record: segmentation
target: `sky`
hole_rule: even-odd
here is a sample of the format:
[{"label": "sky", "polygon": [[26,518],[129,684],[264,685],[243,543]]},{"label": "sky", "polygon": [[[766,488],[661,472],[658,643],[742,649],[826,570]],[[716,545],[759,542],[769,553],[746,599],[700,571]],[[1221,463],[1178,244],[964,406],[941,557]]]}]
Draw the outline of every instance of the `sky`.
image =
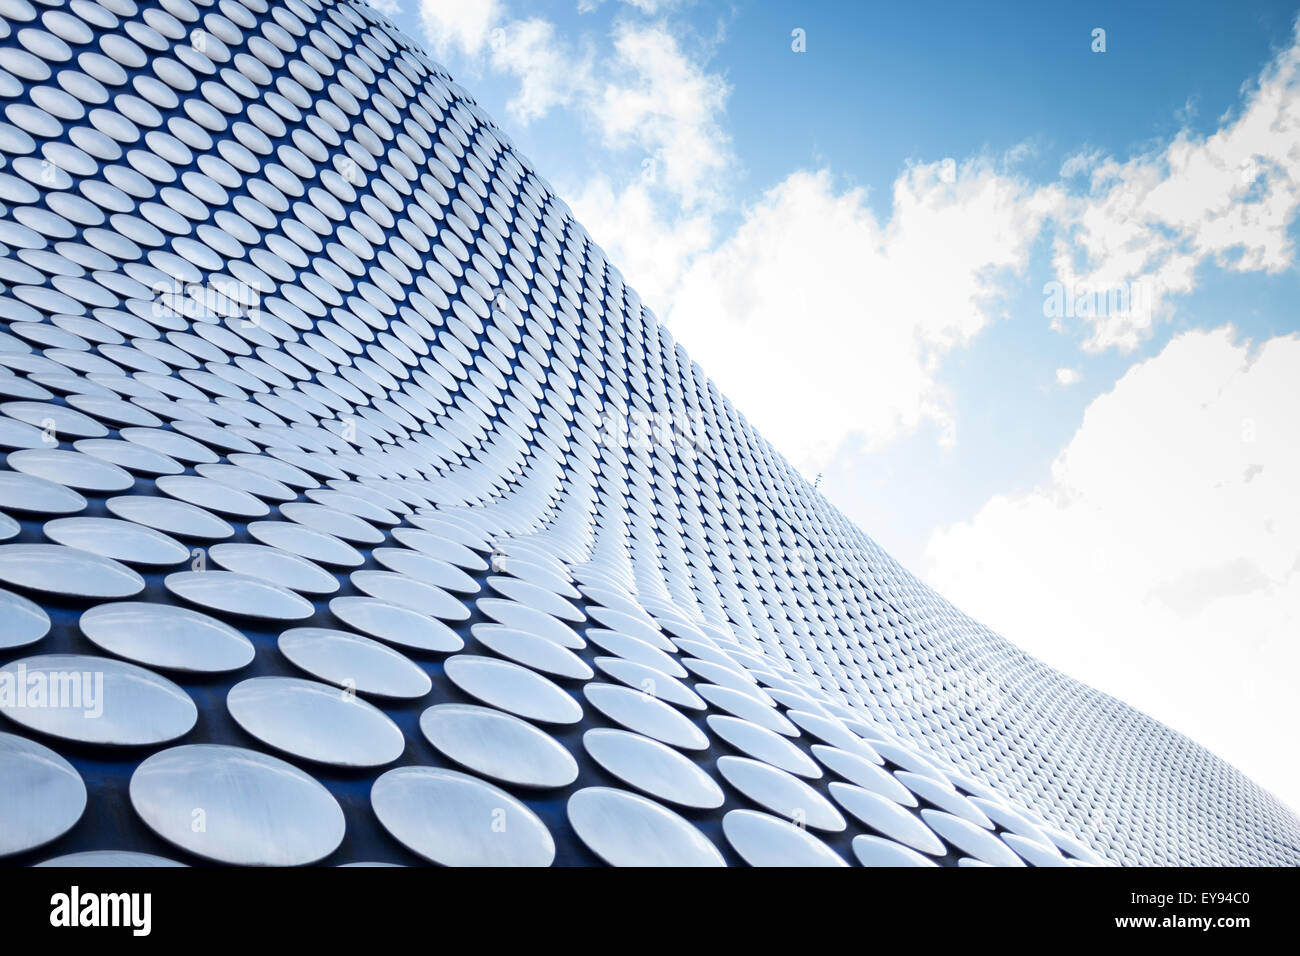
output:
[{"label": "sky", "polygon": [[1300,309],[1297,210],[1300,206],[1300,2],[1002,3],[720,3],[707,0],[379,0],[374,5],[429,48],[529,156],[658,317],[754,425],[848,517],[945,597],[1032,654],[1182,730],[1300,809]]}]

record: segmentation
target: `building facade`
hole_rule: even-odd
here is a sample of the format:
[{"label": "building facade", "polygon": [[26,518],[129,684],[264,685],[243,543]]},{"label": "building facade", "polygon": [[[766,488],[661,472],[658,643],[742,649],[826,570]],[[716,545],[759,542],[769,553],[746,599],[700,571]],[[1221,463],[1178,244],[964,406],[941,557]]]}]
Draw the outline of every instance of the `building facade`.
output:
[{"label": "building facade", "polygon": [[462,87],[382,15],[352,0],[80,0],[66,5],[0,0],[0,648],[0,856],[12,863],[236,863],[1073,865],[1300,863],[1300,821],[1265,791],[1184,736],[1031,658],[933,593],[838,512],[750,426],[653,316],[548,184]]}]

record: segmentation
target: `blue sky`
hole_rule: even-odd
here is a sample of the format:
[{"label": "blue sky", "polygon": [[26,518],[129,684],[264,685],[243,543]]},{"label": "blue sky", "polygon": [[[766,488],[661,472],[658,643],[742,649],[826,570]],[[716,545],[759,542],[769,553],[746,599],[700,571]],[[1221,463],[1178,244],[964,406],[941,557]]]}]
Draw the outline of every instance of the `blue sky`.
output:
[{"label": "blue sky", "polygon": [[[1300,770],[1287,758],[1300,718],[1289,684],[1300,665],[1300,328],[1296,213],[1300,206],[1300,3],[717,3],[701,0],[398,0],[389,14],[446,65],[537,165],[660,318],[758,428],[847,515],[936,588],[1026,649],[1194,736],[1300,807]],[[1050,283],[1094,315],[1053,312]],[[792,49],[793,30],[803,30],[805,51]]]}]

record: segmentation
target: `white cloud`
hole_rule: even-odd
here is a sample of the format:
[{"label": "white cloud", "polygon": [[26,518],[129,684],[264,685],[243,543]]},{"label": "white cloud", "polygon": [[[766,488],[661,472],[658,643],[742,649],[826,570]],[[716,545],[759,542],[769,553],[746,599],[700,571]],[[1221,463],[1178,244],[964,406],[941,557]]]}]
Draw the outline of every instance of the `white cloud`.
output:
[{"label": "white cloud", "polygon": [[503,17],[504,9],[499,0],[420,0],[420,15],[426,36],[438,56],[445,56],[452,51],[458,51],[473,57],[483,51],[487,43],[490,31],[496,27]]},{"label": "white cloud", "polygon": [[968,342],[995,317],[991,304],[1001,290],[1000,276],[1025,265],[1029,244],[1057,198],[1051,191],[1036,191],[975,161],[957,169],[943,163],[911,166],[894,185],[892,218],[882,224],[868,206],[864,189],[836,190],[828,171],[795,173],[765,194],[729,240],[692,261],[665,317],[674,332],[750,420],[797,465],[810,472],[824,462],[847,437],[860,435],[869,450],[930,420],[946,430],[952,423],[947,397],[936,376],[941,358],[952,349]]},{"label": "white cloud", "polygon": [[1062,164],[1058,174],[1061,179],[1068,179],[1089,174],[1104,159],[1104,155],[1099,151],[1082,151],[1068,157]]},{"label": "white cloud", "polygon": [[[915,165],[895,181],[892,218],[878,222],[857,189],[836,194],[826,173],[796,172],[747,210],[738,231],[682,268],[663,260],[695,244],[669,241],[659,229],[629,230],[619,248],[630,260],[651,263],[656,287],[645,300],[670,304],[661,310],[679,337],[758,427],[805,471],[820,467],[844,442],[859,436],[868,452],[931,421],[949,441],[955,425],[939,367],[947,353],[970,342],[997,314],[1006,270],[1022,270],[1031,244],[1046,228],[1053,234],[1056,280],[1045,287],[1045,312],[1060,331],[1079,321],[1091,331],[1084,348],[1134,347],[1169,308],[1169,296],[1194,290],[1197,266],[1209,260],[1237,270],[1278,270],[1293,261],[1286,231],[1300,205],[1300,44],[1281,53],[1248,94],[1241,115],[1207,138],[1181,133],[1166,149],[1123,162],[1099,153],[1081,153],[1062,164],[1060,182],[1035,188],[977,161]],[[1056,374],[1061,387],[1081,381],[1082,372],[1067,367]],[[675,291],[666,280],[676,272],[684,278]],[[1086,177],[1084,194],[1068,182]],[[788,335],[793,321],[801,335]]]},{"label": "white cloud", "polygon": [[1276,271],[1291,265],[1293,253],[1287,231],[1300,205],[1300,41],[1279,54],[1247,93],[1238,118],[1225,117],[1218,131],[1205,138],[1184,130],[1164,149],[1124,161],[1083,152],[1063,164],[1062,177],[1089,173],[1089,193],[1072,200],[1055,243],[1055,268],[1066,287],[1100,293],[1137,286],[1144,292],[1144,308],[1103,311],[1087,318],[1092,330],[1087,349],[1132,348],[1150,333],[1151,323],[1169,308],[1168,296],[1190,292],[1196,284],[1195,270],[1208,260],[1235,271]]},{"label": "white cloud", "polygon": [[[621,0],[621,2],[651,16],[664,12],[681,4],[682,0]],[[579,0],[577,9],[579,13],[589,13],[595,11],[605,0]]]},{"label": "white cloud", "polygon": [[654,15],[674,6],[676,6],[679,0],[621,0],[626,4],[636,8],[649,15]]},{"label": "white cloud", "polygon": [[648,159],[643,169],[674,198],[689,208],[708,204],[717,197],[719,176],[733,164],[729,138],[719,123],[729,90],[721,76],[707,72],[684,52],[674,33],[661,23],[641,27],[622,22],[616,26],[613,38],[614,55],[609,77],[590,104],[609,148],[638,147]]},{"label": "white cloud", "polygon": [[[1059,182],[1035,188],[980,161],[915,164],[894,182],[892,218],[879,222],[859,189],[836,190],[828,172],[795,171],[745,210],[734,233],[719,237],[716,216],[727,206],[739,166],[724,125],[728,85],[689,52],[667,22],[616,18],[607,36],[575,45],[542,18],[514,19],[497,0],[477,5],[423,0],[426,23],[436,19],[451,40],[520,83],[507,108],[516,121],[528,122],[564,106],[590,121],[606,151],[594,176],[586,169],[562,170],[553,177],[597,242],[755,423],[804,469],[816,467],[855,436],[869,452],[930,422],[950,441],[955,419],[942,383],[942,361],[998,317],[1006,270],[1023,270],[1031,243],[1047,229],[1053,232],[1055,281],[1045,311],[1059,330],[1079,322],[1090,330],[1087,348],[1132,347],[1150,332],[1171,294],[1192,290],[1198,265],[1210,258],[1236,269],[1279,269],[1293,258],[1285,232],[1300,202],[1300,44],[1282,52],[1245,96],[1243,110],[1209,138],[1184,132],[1164,149],[1123,161],[1084,150],[1062,164]],[[1067,367],[1056,374],[1061,387],[1079,382],[1082,372]],[[805,334],[787,335],[793,315]]]},{"label": "white cloud", "polygon": [[[741,409],[804,470],[818,468],[845,442],[860,436],[868,452],[931,421],[949,441],[955,422],[941,379],[944,355],[966,344],[999,314],[1000,270],[1022,270],[1031,244],[1047,228],[1054,237],[1055,300],[1045,299],[1045,311],[1062,332],[1077,321],[1089,329],[1088,350],[1135,347],[1169,309],[1169,296],[1193,291],[1197,266],[1210,259],[1232,269],[1278,269],[1292,261],[1286,234],[1300,201],[1300,45],[1281,54],[1248,96],[1240,116],[1206,139],[1184,132],[1163,151],[1122,162],[1094,151],[1063,162],[1060,182],[1034,188],[981,162],[917,164],[896,180],[890,221],[878,222],[858,190],[835,191],[826,172],[796,171],[745,211],[738,229],[710,249],[711,218],[697,214],[721,205],[725,179],[736,166],[720,128],[727,92],[724,82],[689,62],[663,26],[627,28],[614,41],[619,60],[637,79],[606,84],[600,120],[609,147],[634,142],[649,159],[642,176],[620,188],[600,179],[586,183],[573,207],[596,223],[591,232]],[[1062,387],[1082,380],[1079,369],[1064,369],[1057,377]],[[787,334],[792,315],[804,330],[796,342]],[[1085,178],[1083,194],[1070,181]]]},{"label": "white cloud", "polygon": [[420,0],[421,21],[430,44],[440,57],[460,55],[473,70],[487,69],[518,79],[518,90],[505,104],[511,120],[523,126],[547,114],[553,108],[572,104],[586,90],[589,96],[592,80],[592,54],[560,39],[552,22],[539,17],[513,18],[500,0],[468,2],[461,0]]},{"label": "white cloud", "polygon": [[972,519],[934,532],[926,546],[923,576],[946,597],[1029,652],[1165,721],[1215,751],[1294,806],[1300,806],[1300,769],[1293,758],[1300,708],[1293,684],[1300,667],[1300,444],[1294,438],[1300,410],[1300,336],[1273,338],[1253,352],[1227,328],[1179,335],[1156,357],[1136,365],[1088,408],[1078,432],[1052,465],[1050,481],[1029,494],[992,498]]},{"label": "white cloud", "polygon": [[611,153],[638,157],[623,179],[602,172],[564,190],[578,218],[634,285],[650,307],[664,309],[672,300],[693,258],[713,247],[717,237],[714,216],[722,205],[737,164],[722,122],[729,91],[723,79],[692,60],[674,34],[661,23],[635,26],[622,21],[612,30],[612,54],[603,58],[600,78],[591,76],[583,97],[603,144]]},{"label": "white cloud", "polygon": [[[422,0],[422,17],[435,49],[467,57],[467,65],[518,79],[518,88],[505,105],[511,120],[522,125],[538,120],[557,108],[571,108],[587,122],[606,153],[594,174],[583,168],[555,171],[553,179],[584,226],[652,306],[669,303],[693,257],[711,248],[716,240],[714,216],[721,207],[737,165],[723,121],[729,89],[720,75],[710,72],[685,49],[677,33],[664,22],[637,22],[616,18],[601,49],[594,37],[561,38],[552,22],[538,17],[517,20],[498,0],[479,6],[446,0]],[[675,2],[644,0],[632,4],[650,15],[677,6]],[[598,4],[583,3],[578,12],[588,12]]]},{"label": "white cloud", "polygon": [[560,42],[553,24],[539,17],[525,20],[512,20],[491,29],[488,36],[491,64],[497,72],[515,76],[519,82],[518,92],[506,103],[510,116],[521,124],[526,124],[543,116],[556,107],[569,104],[590,85],[592,64],[590,56]]},{"label": "white cloud", "polygon": [[569,193],[571,209],[625,276],[635,276],[634,288],[650,308],[671,301],[690,262],[699,254],[711,248],[714,240],[713,219],[708,213],[676,213],[669,204],[661,202],[649,177],[635,179],[620,188],[604,175],[590,178],[580,190]]},{"label": "white cloud", "polygon": [[[676,33],[665,22],[637,23],[618,18],[609,32],[609,51],[597,57],[591,42],[572,42],[559,36],[553,22],[540,17],[514,18],[498,0],[468,3],[457,0],[421,0],[421,15],[428,37],[441,56],[454,51],[499,74],[517,77],[520,89],[507,103],[507,111],[519,124],[534,121],[558,106],[572,107],[592,121],[603,145],[612,151],[635,150],[645,158],[639,174],[663,190],[667,201],[695,209],[715,201],[725,173],[735,165],[729,138],[721,123],[729,90],[721,75],[709,72],[686,52]],[[650,12],[668,6],[652,2],[635,4]]]},{"label": "white cloud", "polygon": [[[755,205],[734,235],[719,237],[715,217],[728,204],[739,167],[723,122],[729,90],[725,80],[693,57],[667,22],[616,19],[606,38],[576,43],[560,38],[553,24],[537,17],[514,20],[500,1],[422,0],[422,15],[433,39],[520,81],[506,108],[518,123],[535,121],[557,107],[568,107],[591,123],[607,154],[594,177],[588,170],[557,171],[554,177],[590,230],[649,303],[678,323],[689,346],[702,327],[700,301],[708,296],[724,330],[744,326],[757,344],[770,332],[785,347],[784,329],[771,323],[769,314],[742,314],[743,302],[762,310],[770,297],[735,289],[746,269],[762,283],[774,248],[791,245],[781,233],[802,228],[810,249],[828,249],[825,259],[845,259],[833,246],[874,249],[867,265],[881,256],[905,260],[912,276],[925,275],[927,284],[900,299],[890,292],[883,299],[905,328],[895,335],[860,309],[810,294],[801,299],[813,321],[828,333],[840,332],[839,317],[854,315],[849,337],[901,375],[909,386],[854,428],[849,409],[827,415],[793,451],[798,456],[860,432],[873,441],[903,434],[925,420],[948,424],[941,391],[933,382],[943,353],[981,330],[995,307],[983,268],[1020,264],[1032,230],[1051,229],[1055,283],[1045,311],[1057,330],[1088,329],[1087,350],[1135,347],[1171,309],[1171,297],[1194,290],[1198,267],[1209,260],[1237,270],[1279,270],[1294,259],[1287,232],[1300,206],[1300,42],[1283,51],[1244,94],[1243,109],[1208,138],[1185,131],[1162,149],[1123,161],[1088,149],[1062,162],[1059,181],[1036,191],[998,176],[1030,215],[988,224],[987,236],[972,222],[989,196],[965,188],[945,201],[944,218],[965,221],[966,232],[947,233],[923,206],[895,209],[896,224],[866,223],[864,204],[851,192],[841,195],[850,229],[844,238],[767,214],[773,197],[817,174],[799,170]],[[953,243],[964,244],[951,270],[959,288],[938,290]],[[893,185],[896,197],[920,196],[910,169]],[[956,311],[939,322],[922,314],[933,297]],[[792,259],[819,273],[820,257],[800,248]],[[848,273],[890,287],[891,276],[854,268]],[[952,161],[913,169],[940,169],[939,186],[950,186]],[[987,257],[968,241],[972,233],[990,241]],[[764,388],[733,377],[739,395]],[[733,288],[706,290],[711,272]],[[647,0],[637,5],[655,12],[667,5]],[[889,231],[884,240],[868,237],[872,229]],[[753,408],[758,422],[778,418]],[[970,199],[969,215],[955,207]],[[716,373],[725,380],[725,356]],[[863,329],[874,333],[866,349]]]},{"label": "white cloud", "polygon": [[[558,107],[572,108],[589,124],[608,155],[595,175],[584,169],[558,170],[554,178],[579,218],[648,302],[667,301],[691,258],[714,244],[713,214],[720,208],[736,163],[722,119],[729,90],[724,80],[695,61],[665,22],[636,23],[616,18],[608,36],[608,51],[601,51],[589,35],[572,42],[559,36],[553,23],[538,17],[515,19],[497,2],[471,12],[452,0],[424,0],[423,17],[436,46],[463,54],[475,65],[518,79],[518,91],[507,100],[506,109],[513,121],[527,125]],[[633,4],[652,14],[675,4],[650,2]]]}]

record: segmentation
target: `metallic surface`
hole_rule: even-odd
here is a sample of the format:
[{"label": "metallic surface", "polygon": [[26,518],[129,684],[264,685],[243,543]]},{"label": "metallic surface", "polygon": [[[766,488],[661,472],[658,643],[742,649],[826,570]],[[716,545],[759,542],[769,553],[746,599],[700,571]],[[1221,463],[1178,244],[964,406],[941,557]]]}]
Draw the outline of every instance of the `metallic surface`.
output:
[{"label": "metallic surface", "polygon": [[[1138,712],[1032,659],[934,594],[842,516],[752,428],[660,324],[507,134],[420,48],[360,0],[0,0],[0,715],[0,853],[13,863],[466,864],[1298,864],[1300,820],[1219,758]],[[100,713],[70,695],[72,676],[102,690]]]}]

